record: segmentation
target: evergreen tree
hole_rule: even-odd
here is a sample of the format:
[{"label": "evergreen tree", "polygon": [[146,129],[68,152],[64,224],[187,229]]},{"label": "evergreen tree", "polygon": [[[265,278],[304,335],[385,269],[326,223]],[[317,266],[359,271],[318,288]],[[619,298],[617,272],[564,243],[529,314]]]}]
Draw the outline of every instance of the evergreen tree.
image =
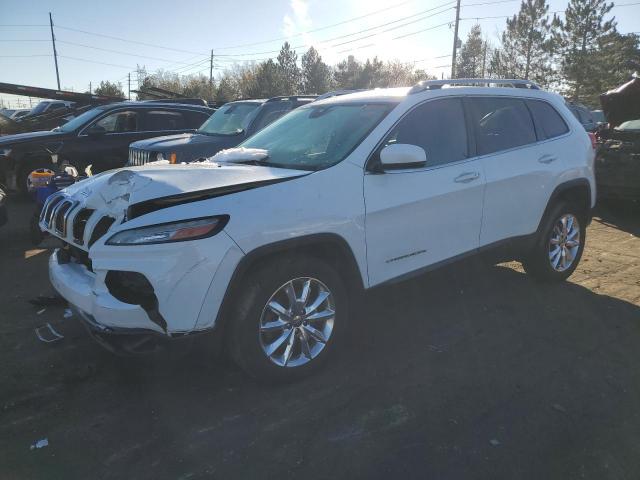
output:
[{"label": "evergreen tree", "polygon": [[321,94],[327,92],[331,86],[331,72],[329,67],[323,62],[321,57],[318,52],[314,47],[310,47],[308,51],[301,56],[302,69],[301,73],[302,79],[302,91],[307,94]]},{"label": "evergreen tree", "polygon": [[334,80],[337,88],[342,89],[355,89],[359,88],[360,77],[362,72],[362,65],[357,61],[353,55],[349,55],[347,59],[337,64],[334,71]]},{"label": "evergreen tree", "polygon": [[101,95],[113,97],[125,98],[125,95],[122,89],[122,85],[120,83],[105,81],[101,81],[99,85],[93,93],[97,95]]},{"label": "evergreen tree", "polygon": [[554,25],[560,28],[556,39],[559,47],[561,71],[568,95],[574,100],[593,104],[597,102],[597,97],[601,92],[599,87],[594,82],[602,72],[602,54],[601,47],[606,38],[615,33],[616,22],[614,18],[604,20],[613,7],[613,3],[606,3],[606,0],[570,0],[569,5],[565,12],[565,20],[561,21],[558,17],[554,17]]},{"label": "evergreen tree", "polygon": [[247,92],[248,97],[257,98],[268,98],[281,95],[289,94],[292,90],[286,90],[287,86],[283,74],[276,63],[270,59],[259,64],[255,71],[255,77],[251,87]]},{"label": "evergreen tree", "polygon": [[485,43],[482,38],[482,33],[480,25],[476,24],[471,29],[468,35],[467,40],[460,49],[457,57],[455,74],[456,78],[478,78],[482,76],[483,72],[483,65],[485,65]]},{"label": "evergreen tree", "polygon": [[300,71],[297,64],[297,53],[293,50],[291,48],[287,41],[283,45],[277,58],[278,66],[280,72],[284,93],[289,95],[298,94],[300,82]]},{"label": "evergreen tree", "polygon": [[492,55],[492,72],[499,77],[508,78],[520,78],[529,79],[546,86],[550,82],[552,72],[551,55],[554,48],[553,37],[548,15],[549,7],[545,0],[523,0],[518,14],[507,20],[506,28],[501,37],[501,50]]}]

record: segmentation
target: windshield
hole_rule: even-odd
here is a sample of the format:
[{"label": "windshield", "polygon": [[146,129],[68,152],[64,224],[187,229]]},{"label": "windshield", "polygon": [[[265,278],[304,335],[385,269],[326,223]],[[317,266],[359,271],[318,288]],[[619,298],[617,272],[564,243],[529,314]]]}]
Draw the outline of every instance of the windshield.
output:
[{"label": "windshield", "polygon": [[37,115],[44,112],[44,111],[51,102],[49,101],[44,101],[40,102],[32,109],[30,113],[33,115]]},{"label": "windshield", "polygon": [[200,128],[197,133],[213,135],[232,135],[239,134],[246,130],[252,113],[260,107],[263,103],[255,102],[245,103],[232,103],[224,105],[213,114]]},{"label": "windshield", "polygon": [[57,131],[70,132],[74,131],[81,127],[105,111],[101,108],[94,108],[72,119],[68,122],[64,124],[56,129]]},{"label": "windshield", "polygon": [[319,170],[335,164],[343,160],[387,114],[396,105],[387,103],[363,104],[349,104],[316,105],[300,108],[291,112],[242,143],[241,147],[265,149],[269,152],[265,163],[280,167],[309,170]]}]

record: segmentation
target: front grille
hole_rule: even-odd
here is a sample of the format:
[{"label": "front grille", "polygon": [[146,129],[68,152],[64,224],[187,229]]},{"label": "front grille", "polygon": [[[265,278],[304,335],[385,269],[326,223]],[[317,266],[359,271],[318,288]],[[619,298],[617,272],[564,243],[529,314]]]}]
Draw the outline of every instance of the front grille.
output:
[{"label": "front grille", "polygon": [[53,216],[53,227],[57,233],[63,236],[66,236],[66,226],[69,215],[73,209],[74,203],[70,200],[62,200],[55,208]]},{"label": "front grille", "polygon": [[51,224],[51,221],[54,209],[56,206],[64,197],[63,195],[53,195],[48,198],[43,207],[41,214],[40,221],[47,225],[48,228]]},{"label": "front grille", "polygon": [[128,164],[131,166],[140,166],[145,164],[150,161],[150,151],[141,150],[133,148],[129,148],[129,155]]},{"label": "front grille", "polygon": [[82,246],[86,226],[89,219],[95,210],[92,209],[81,209],[75,217],[72,228],[72,236],[74,241]]},{"label": "front grille", "polygon": [[105,235],[115,220],[113,217],[103,216],[97,223],[94,228],[92,232],[88,243],[88,247],[90,247],[99,239],[104,235]]}]

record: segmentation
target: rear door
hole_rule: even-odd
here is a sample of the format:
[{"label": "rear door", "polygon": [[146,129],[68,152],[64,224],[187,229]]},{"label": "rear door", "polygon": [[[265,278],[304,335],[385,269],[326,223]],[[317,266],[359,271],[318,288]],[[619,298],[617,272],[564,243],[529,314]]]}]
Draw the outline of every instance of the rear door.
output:
[{"label": "rear door", "polygon": [[366,212],[365,224],[369,281],[373,285],[474,250],[478,247],[482,210],[484,179],[481,162],[471,157],[462,99],[449,97],[429,101],[417,106],[403,117],[387,135],[382,144],[369,161],[369,166],[379,160],[379,150],[393,143],[418,145],[427,153],[427,165],[418,169],[391,170],[381,173],[367,172],[364,177],[364,189]]},{"label": "rear door", "polygon": [[[562,156],[558,148],[568,130],[563,120],[547,102],[502,96],[488,97],[468,97],[466,101],[475,132],[477,152],[480,157],[486,177],[482,228],[480,236],[480,245],[484,246],[508,238],[535,233],[549,198],[564,167]],[[533,115],[528,104],[534,105],[536,114],[540,119],[541,125],[547,123],[550,131],[548,139],[543,131],[536,132]]]}]

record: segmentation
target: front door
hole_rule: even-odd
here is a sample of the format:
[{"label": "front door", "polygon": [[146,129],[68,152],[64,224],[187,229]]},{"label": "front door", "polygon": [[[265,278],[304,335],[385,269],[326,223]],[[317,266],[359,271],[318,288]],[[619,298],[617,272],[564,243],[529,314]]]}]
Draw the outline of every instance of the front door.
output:
[{"label": "front door", "polygon": [[427,165],[417,169],[394,170],[377,173],[367,172],[364,177],[364,191],[366,211],[366,237],[369,281],[372,286],[474,250],[478,248],[482,216],[484,177],[481,163],[470,156],[463,106],[460,98],[444,98],[426,102],[416,107],[401,119],[387,136],[376,154],[370,161],[376,162],[379,150],[393,143],[418,145],[427,153]]}]

